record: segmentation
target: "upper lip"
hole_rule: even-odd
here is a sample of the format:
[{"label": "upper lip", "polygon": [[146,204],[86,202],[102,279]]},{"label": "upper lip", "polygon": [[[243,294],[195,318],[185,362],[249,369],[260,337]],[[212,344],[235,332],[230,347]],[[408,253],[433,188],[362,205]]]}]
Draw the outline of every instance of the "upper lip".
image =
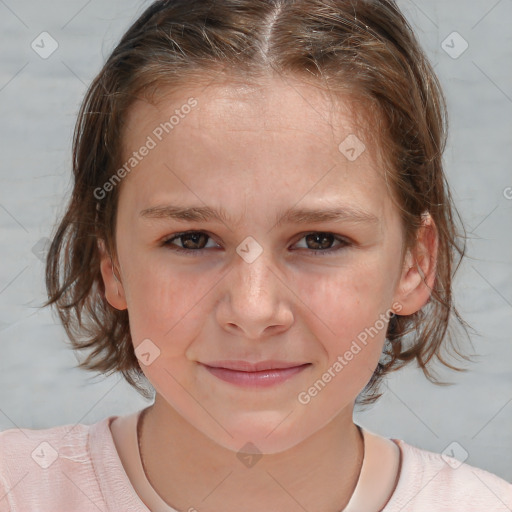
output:
[{"label": "upper lip", "polygon": [[276,360],[269,360],[253,363],[241,360],[225,360],[221,361],[215,361],[207,363],[201,363],[210,367],[223,368],[238,371],[254,372],[275,369],[283,369],[301,366],[310,363],[298,362],[292,362]]}]

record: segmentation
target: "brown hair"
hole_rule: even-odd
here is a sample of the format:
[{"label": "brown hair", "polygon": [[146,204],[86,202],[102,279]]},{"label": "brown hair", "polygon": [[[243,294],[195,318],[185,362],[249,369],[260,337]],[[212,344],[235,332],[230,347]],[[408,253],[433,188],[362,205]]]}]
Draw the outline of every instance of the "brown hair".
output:
[{"label": "brown hair", "polygon": [[74,349],[91,351],[79,367],[110,374],[117,371],[146,398],[151,394],[132,347],[127,310],[118,311],[107,302],[99,264],[98,239],[104,240],[109,252],[117,262],[115,242],[116,212],[120,186],[99,200],[93,192],[109,180],[121,164],[122,130],[129,108],[139,96],[149,98],[160,90],[176,89],[214,72],[247,79],[272,72],[300,78],[361,100],[378,119],[380,149],[385,156],[387,178],[403,221],[406,246],[413,244],[423,213],[429,211],[438,232],[438,258],[436,278],[429,303],[416,314],[391,317],[382,358],[369,383],[358,398],[358,403],[370,403],[378,398],[378,386],[383,376],[415,359],[429,380],[436,381],[427,365],[434,357],[450,368],[457,369],[440,353],[446,339],[457,355],[467,359],[456,348],[447,326],[452,314],[465,326],[452,303],[451,282],[457,266],[454,258],[464,254],[464,238],[456,234],[455,211],[443,171],[442,156],[446,139],[446,108],[440,85],[405,18],[392,0],[164,0],[153,2],[124,35],[85,94],[76,124],[73,143],[74,188],[67,209],[54,235],[46,262],[47,306],[54,303]]}]

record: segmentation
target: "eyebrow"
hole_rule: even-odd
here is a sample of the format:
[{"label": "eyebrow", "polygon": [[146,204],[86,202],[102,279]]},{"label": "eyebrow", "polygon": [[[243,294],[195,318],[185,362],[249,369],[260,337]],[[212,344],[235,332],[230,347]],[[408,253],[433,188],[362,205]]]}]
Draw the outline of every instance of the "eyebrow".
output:
[{"label": "eyebrow", "polygon": [[[344,206],[342,207],[334,207],[322,209],[306,208],[300,208],[294,207],[283,212],[279,212],[276,216],[275,227],[286,223],[293,224],[311,224],[325,222],[349,222],[373,224],[379,223],[379,218],[375,215],[371,213],[352,206]],[[139,217],[151,219],[170,219],[183,222],[195,222],[218,221],[225,224],[232,224],[233,220],[227,214],[223,208],[216,210],[207,206],[193,206],[189,207],[170,205],[151,207],[143,210],[139,213]]]}]

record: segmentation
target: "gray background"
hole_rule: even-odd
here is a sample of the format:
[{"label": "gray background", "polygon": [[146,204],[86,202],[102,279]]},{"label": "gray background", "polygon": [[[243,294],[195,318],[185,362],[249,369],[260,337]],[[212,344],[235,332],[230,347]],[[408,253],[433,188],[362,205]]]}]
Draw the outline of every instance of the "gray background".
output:
[{"label": "gray background", "polygon": [[[31,0],[0,0],[1,65],[0,72],[0,133],[1,147],[0,232],[2,263],[0,267],[0,430],[17,427],[44,428],[62,424],[93,423],[109,415],[129,413],[148,404],[117,375],[106,378],[74,368],[78,360],[66,344],[64,330],[49,310],[38,307],[46,299],[40,251],[64,205],[71,186],[71,137],[77,110],[88,85],[123,32],[148,3],[137,0],[57,0],[50,3]],[[505,191],[512,186],[511,161],[512,89],[511,42],[512,1],[432,0],[414,3],[408,0],[398,2],[413,24],[444,86],[450,111],[451,131],[445,161],[448,178],[469,234],[468,256],[455,282],[456,301],[463,316],[479,333],[471,337],[478,357],[465,374],[443,371],[440,375],[455,384],[447,388],[430,384],[414,366],[390,377],[386,393],[376,405],[356,414],[356,420],[369,429],[439,453],[448,448],[461,458],[468,454],[466,462],[512,481],[512,344],[510,339],[512,298],[512,203]],[[42,31],[48,31],[60,46],[48,59],[42,59],[30,45]],[[442,49],[442,42],[455,30],[470,44],[467,50],[455,60]],[[448,41],[454,52],[461,48],[459,40]]]}]

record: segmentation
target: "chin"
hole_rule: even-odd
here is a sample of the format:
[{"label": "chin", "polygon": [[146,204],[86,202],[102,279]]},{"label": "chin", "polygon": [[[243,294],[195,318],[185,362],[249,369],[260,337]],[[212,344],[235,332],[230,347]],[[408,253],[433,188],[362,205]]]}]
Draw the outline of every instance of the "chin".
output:
[{"label": "chin", "polygon": [[305,425],[294,413],[277,411],[256,411],[252,413],[245,413],[222,424],[223,428],[216,424],[209,423],[207,429],[204,423],[198,428],[202,433],[221,446],[234,452],[270,454],[283,452],[290,449],[299,444],[320,429],[323,425]]},{"label": "chin", "polygon": [[294,447],[304,441],[308,436],[296,431],[292,434],[279,434],[268,436],[268,431],[262,432],[252,428],[245,431],[236,432],[232,437],[228,435],[211,437],[212,440],[221,446],[238,454],[239,452],[254,454],[270,455],[284,452]]}]

